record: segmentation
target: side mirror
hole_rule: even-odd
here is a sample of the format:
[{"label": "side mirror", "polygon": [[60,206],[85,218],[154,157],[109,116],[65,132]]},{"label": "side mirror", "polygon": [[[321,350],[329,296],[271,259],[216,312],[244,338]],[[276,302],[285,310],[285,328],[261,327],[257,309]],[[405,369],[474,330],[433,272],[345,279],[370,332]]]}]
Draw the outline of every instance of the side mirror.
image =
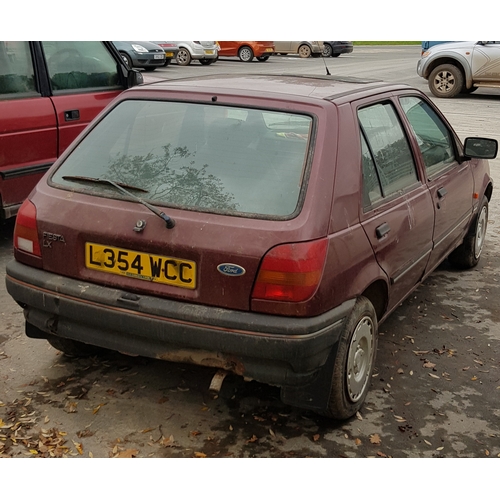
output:
[{"label": "side mirror", "polygon": [[143,75],[142,74],[139,70],[135,69],[129,69],[127,75],[127,88],[130,88],[141,84],[144,83]]},{"label": "side mirror", "polygon": [[470,137],[465,139],[464,146],[464,152],[465,156],[473,158],[488,159],[492,159],[496,158],[498,150],[498,144],[497,140],[493,139],[474,137]]}]

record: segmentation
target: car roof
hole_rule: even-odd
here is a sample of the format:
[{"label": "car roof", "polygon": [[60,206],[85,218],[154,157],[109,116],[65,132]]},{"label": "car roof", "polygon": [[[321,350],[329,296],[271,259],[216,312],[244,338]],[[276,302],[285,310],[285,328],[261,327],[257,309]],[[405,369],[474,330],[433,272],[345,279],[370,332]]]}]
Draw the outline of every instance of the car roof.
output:
[{"label": "car roof", "polygon": [[365,93],[372,94],[375,89],[377,93],[405,89],[412,89],[409,85],[389,83],[373,79],[331,75],[298,75],[284,74],[228,75],[224,74],[160,81],[133,88],[130,92],[139,92],[143,89],[179,91],[221,94],[227,93],[257,97],[273,97],[281,99],[285,96],[298,98],[319,99],[332,101],[347,97],[357,94]]}]

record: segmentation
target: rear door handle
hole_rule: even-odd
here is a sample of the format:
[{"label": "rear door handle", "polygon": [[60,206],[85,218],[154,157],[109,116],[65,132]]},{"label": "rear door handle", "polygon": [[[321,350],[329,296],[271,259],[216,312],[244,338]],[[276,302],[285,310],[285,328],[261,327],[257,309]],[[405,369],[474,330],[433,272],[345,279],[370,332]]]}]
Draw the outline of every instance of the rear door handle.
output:
[{"label": "rear door handle", "polygon": [[377,227],[376,230],[376,235],[378,239],[380,239],[390,232],[390,228],[389,224],[384,222],[384,223]]},{"label": "rear door handle", "polygon": [[69,111],[64,111],[64,115],[65,121],[75,121],[80,119],[80,114],[79,110],[67,110]]},{"label": "rear door handle", "polygon": [[447,190],[443,187],[442,187],[437,190],[437,192],[438,198],[441,199],[447,194]]}]

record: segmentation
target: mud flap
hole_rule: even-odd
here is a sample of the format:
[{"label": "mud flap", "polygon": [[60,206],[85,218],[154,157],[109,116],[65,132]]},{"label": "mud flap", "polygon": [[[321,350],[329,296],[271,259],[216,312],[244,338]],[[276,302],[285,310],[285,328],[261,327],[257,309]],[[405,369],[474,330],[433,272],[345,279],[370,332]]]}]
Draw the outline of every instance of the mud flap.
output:
[{"label": "mud flap", "polygon": [[283,386],[280,393],[281,401],[285,404],[296,407],[317,411],[325,410],[328,406],[332,384],[332,379],[334,363],[337,353],[338,341],[333,347],[325,364],[321,367],[313,381],[305,385],[297,386]]}]

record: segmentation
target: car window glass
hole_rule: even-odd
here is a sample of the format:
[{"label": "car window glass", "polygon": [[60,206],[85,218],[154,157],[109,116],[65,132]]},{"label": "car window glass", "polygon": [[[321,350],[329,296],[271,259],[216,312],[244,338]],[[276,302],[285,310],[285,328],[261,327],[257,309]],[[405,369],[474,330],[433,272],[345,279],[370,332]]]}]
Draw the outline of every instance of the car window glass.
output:
[{"label": "car window glass", "polygon": [[402,97],[400,102],[416,136],[418,145],[422,155],[427,173],[429,177],[446,168],[455,162],[455,157],[452,138],[449,130],[432,108],[423,100],[417,97]]},{"label": "car window glass", "polygon": [[0,94],[18,94],[36,91],[33,65],[28,41],[0,41]]},{"label": "car window glass", "polygon": [[117,71],[117,64],[102,42],[94,41],[79,42],[73,41],[48,41],[42,42],[51,83],[53,91],[93,88],[119,87],[119,79]]},{"label": "car window glass", "polygon": [[303,178],[312,124],[312,117],[292,113],[177,102],[123,101],[108,114],[66,160],[53,176],[53,181],[74,189],[91,190],[97,194],[122,196],[103,185],[90,186],[64,180],[63,176],[74,175],[105,178],[146,189],[147,193],[133,192],[148,201],[196,210],[245,214],[249,216],[289,216],[296,211]]},{"label": "car window glass", "polygon": [[383,196],[385,197],[408,188],[418,181],[415,164],[406,136],[393,106],[388,103],[378,103],[371,106],[360,109],[358,115],[362,130],[380,180]]},{"label": "car window glass", "polygon": [[374,162],[367,144],[365,138],[361,135],[362,157],[362,166],[363,188],[363,208],[367,209],[382,198],[382,193],[379,179],[376,170]]}]

